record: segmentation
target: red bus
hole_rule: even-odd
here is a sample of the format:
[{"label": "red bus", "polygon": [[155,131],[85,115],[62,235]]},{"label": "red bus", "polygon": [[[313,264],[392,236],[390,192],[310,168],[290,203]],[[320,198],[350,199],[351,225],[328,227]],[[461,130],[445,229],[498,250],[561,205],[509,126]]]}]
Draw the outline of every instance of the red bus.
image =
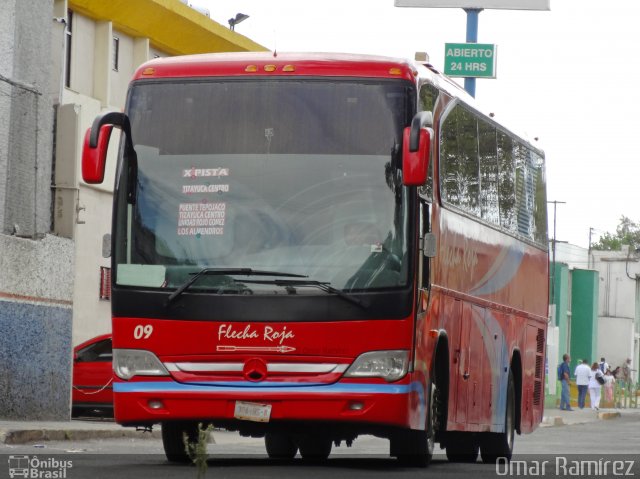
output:
[{"label": "red bus", "polygon": [[86,182],[102,182],[110,133],[115,125],[121,132],[113,205],[112,290],[115,420],[122,425],[146,427],[161,423],[165,452],[170,461],[184,461],[183,432],[192,439],[200,422],[264,439],[269,457],[327,459],[332,448],[366,434],[390,439],[390,455],[417,465],[428,465],[437,442],[452,461],[492,461],[511,455],[515,433],[532,432],[542,419],[545,341],[548,309],[548,264],[544,153],[482,112],[465,92],[431,66],[390,58],[333,54],[232,53],[156,59],[142,65],[131,82],[125,112],[109,112],[97,117],[85,138],[83,173]]}]

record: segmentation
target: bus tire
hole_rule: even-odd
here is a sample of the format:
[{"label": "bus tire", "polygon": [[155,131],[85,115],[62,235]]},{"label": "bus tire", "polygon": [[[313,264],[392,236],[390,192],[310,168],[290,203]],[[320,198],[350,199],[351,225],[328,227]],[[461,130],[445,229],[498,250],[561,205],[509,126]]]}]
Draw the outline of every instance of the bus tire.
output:
[{"label": "bus tire", "polygon": [[475,463],[477,460],[479,449],[479,444],[476,435],[472,433],[461,433],[449,433],[446,444],[446,456],[450,462],[467,463]]},{"label": "bus tire", "polygon": [[265,445],[268,456],[273,459],[277,459],[290,460],[294,458],[298,450],[297,446],[289,435],[281,433],[265,433]]},{"label": "bus tire", "polygon": [[391,438],[391,455],[396,456],[399,462],[403,465],[413,467],[427,467],[431,462],[435,448],[435,435],[439,425],[441,410],[441,395],[439,390],[436,385],[435,377],[432,375],[428,388],[429,394],[428,413],[425,431],[408,430]]},{"label": "bus tire", "polygon": [[296,442],[303,460],[310,462],[321,462],[326,460],[330,455],[332,448],[332,443],[331,439],[320,436],[304,435],[298,437]]},{"label": "bus tire", "polygon": [[187,434],[189,442],[193,442],[197,441],[198,435],[197,423],[183,422],[163,422],[161,426],[163,447],[168,461],[176,463],[189,463],[191,460],[186,452],[183,435]]},{"label": "bus tire", "polygon": [[486,433],[481,442],[481,456],[484,463],[496,463],[498,459],[503,458],[510,462],[512,455],[515,436],[515,386],[512,372],[510,369],[509,374],[507,388],[507,396],[505,418],[505,431],[501,433]]}]

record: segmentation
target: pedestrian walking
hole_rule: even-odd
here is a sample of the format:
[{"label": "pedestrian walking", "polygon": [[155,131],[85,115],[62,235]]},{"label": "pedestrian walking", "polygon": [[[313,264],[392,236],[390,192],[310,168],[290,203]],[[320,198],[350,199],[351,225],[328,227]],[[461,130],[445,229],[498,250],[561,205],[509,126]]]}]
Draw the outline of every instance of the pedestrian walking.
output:
[{"label": "pedestrian walking", "polygon": [[595,362],[592,365],[588,388],[590,397],[591,407],[592,409],[597,411],[599,410],[602,384],[605,382],[603,373],[599,368],[599,364]]},{"label": "pedestrian walking", "polygon": [[604,387],[604,396],[606,404],[614,405],[613,404],[614,397],[613,399],[614,384],[616,380],[612,373],[610,369],[604,375],[605,382]]},{"label": "pedestrian walking", "polygon": [[601,357],[600,362],[598,365],[600,370],[603,374],[605,373],[608,368],[609,370],[609,364],[606,362],[605,357]]},{"label": "pedestrian walking", "polygon": [[588,360],[583,360],[576,368],[574,373],[577,387],[578,391],[578,407],[582,410],[585,406],[586,396],[588,391],[589,377],[591,373],[591,369],[588,364]]},{"label": "pedestrian walking", "polygon": [[565,353],[563,356],[563,361],[558,367],[558,377],[561,382],[561,392],[560,409],[563,410],[572,411],[573,410],[570,405],[570,370],[569,365],[570,359],[570,355]]},{"label": "pedestrian walking", "polygon": [[631,375],[631,359],[627,358],[621,369],[621,387],[626,388],[628,383],[629,383]]}]

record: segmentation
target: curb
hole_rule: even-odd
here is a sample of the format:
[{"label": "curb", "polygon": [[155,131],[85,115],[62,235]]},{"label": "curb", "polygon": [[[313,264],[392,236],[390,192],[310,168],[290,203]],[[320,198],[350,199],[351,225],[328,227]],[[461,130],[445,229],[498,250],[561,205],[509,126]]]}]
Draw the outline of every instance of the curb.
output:
[{"label": "curb", "polygon": [[541,424],[542,427],[546,427],[561,426],[565,425],[562,417],[558,416],[555,416],[551,417],[543,417],[543,420]]},{"label": "curb", "polygon": [[614,419],[615,418],[621,417],[621,416],[620,412],[599,412],[598,414],[598,418],[602,420]]},{"label": "curb", "polygon": [[154,431],[150,433],[122,428],[122,430],[77,430],[41,429],[9,430],[0,431],[0,443],[14,445],[42,441],[80,441],[92,439],[112,439],[125,438],[148,439],[161,439],[161,434],[160,430]]},{"label": "curb", "polygon": [[[570,425],[581,424],[585,424],[593,421],[588,420],[565,422],[563,416],[544,416],[541,425],[543,427],[549,427]],[[621,417],[621,413],[616,411],[614,412],[598,412],[597,416],[596,416],[598,420],[606,420],[615,419]]]}]

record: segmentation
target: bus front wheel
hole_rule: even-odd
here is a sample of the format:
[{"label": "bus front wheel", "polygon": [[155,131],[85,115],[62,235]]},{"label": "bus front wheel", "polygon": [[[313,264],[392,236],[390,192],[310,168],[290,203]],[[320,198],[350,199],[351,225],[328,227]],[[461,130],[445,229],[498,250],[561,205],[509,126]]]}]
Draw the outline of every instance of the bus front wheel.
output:
[{"label": "bus front wheel", "polygon": [[477,460],[479,448],[478,439],[474,433],[464,432],[457,432],[453,433],[449,433],[446,445],[446,456],[450,462],[469,463],[473,463]]},{"label": "bus front wheel", "polygon": [[164,422],[161,426],[163,447],[168,461],[178,463],[189,463],[190,459],[186,451],[184,440],[184,436],[186,433],[187,439],[190,443],[196,442],[198,438],[198,427],[196,423],[184,422]]},{"label": "bus front wheel", "polygon": [[432,375],[429,385],[429,395],[428,414],[425,431],[416,431],[412,430],[404,432],[391,438],[390,444],[392,456],[396,456],[399,462],[404,465],[416,467],[427,467],[430,463],[432,459],[435,447],[435,435],[438,430],[442,405],[442,399],[439,388],[437,388],[434,375]]},{"label": "bus front wheel", "polygon": [[297,438],[296,442],[303,460],[310,462],[321,462],[326,460],[330,455],[332,448],[332,443],[331,439],[322,436],[302,435]]},{"label": "bus front wheel", "polygon": [[297,446],[289,435],[280,433],[266,433],[265,438],[265,445],[268,456],[273,459],[278,459],[289,460],[294,458],[298,450]]},{"label": "bus front wheel", "polygon": [[512,455],[515,436],[515,386],[512,372],[510,370],[509,374],[507,388],[507,396],[505,418],[505,430],[501,433],[486,433],[481,442],[481,456],[484,463],[495,463],[500,457],[510,462]]}]

